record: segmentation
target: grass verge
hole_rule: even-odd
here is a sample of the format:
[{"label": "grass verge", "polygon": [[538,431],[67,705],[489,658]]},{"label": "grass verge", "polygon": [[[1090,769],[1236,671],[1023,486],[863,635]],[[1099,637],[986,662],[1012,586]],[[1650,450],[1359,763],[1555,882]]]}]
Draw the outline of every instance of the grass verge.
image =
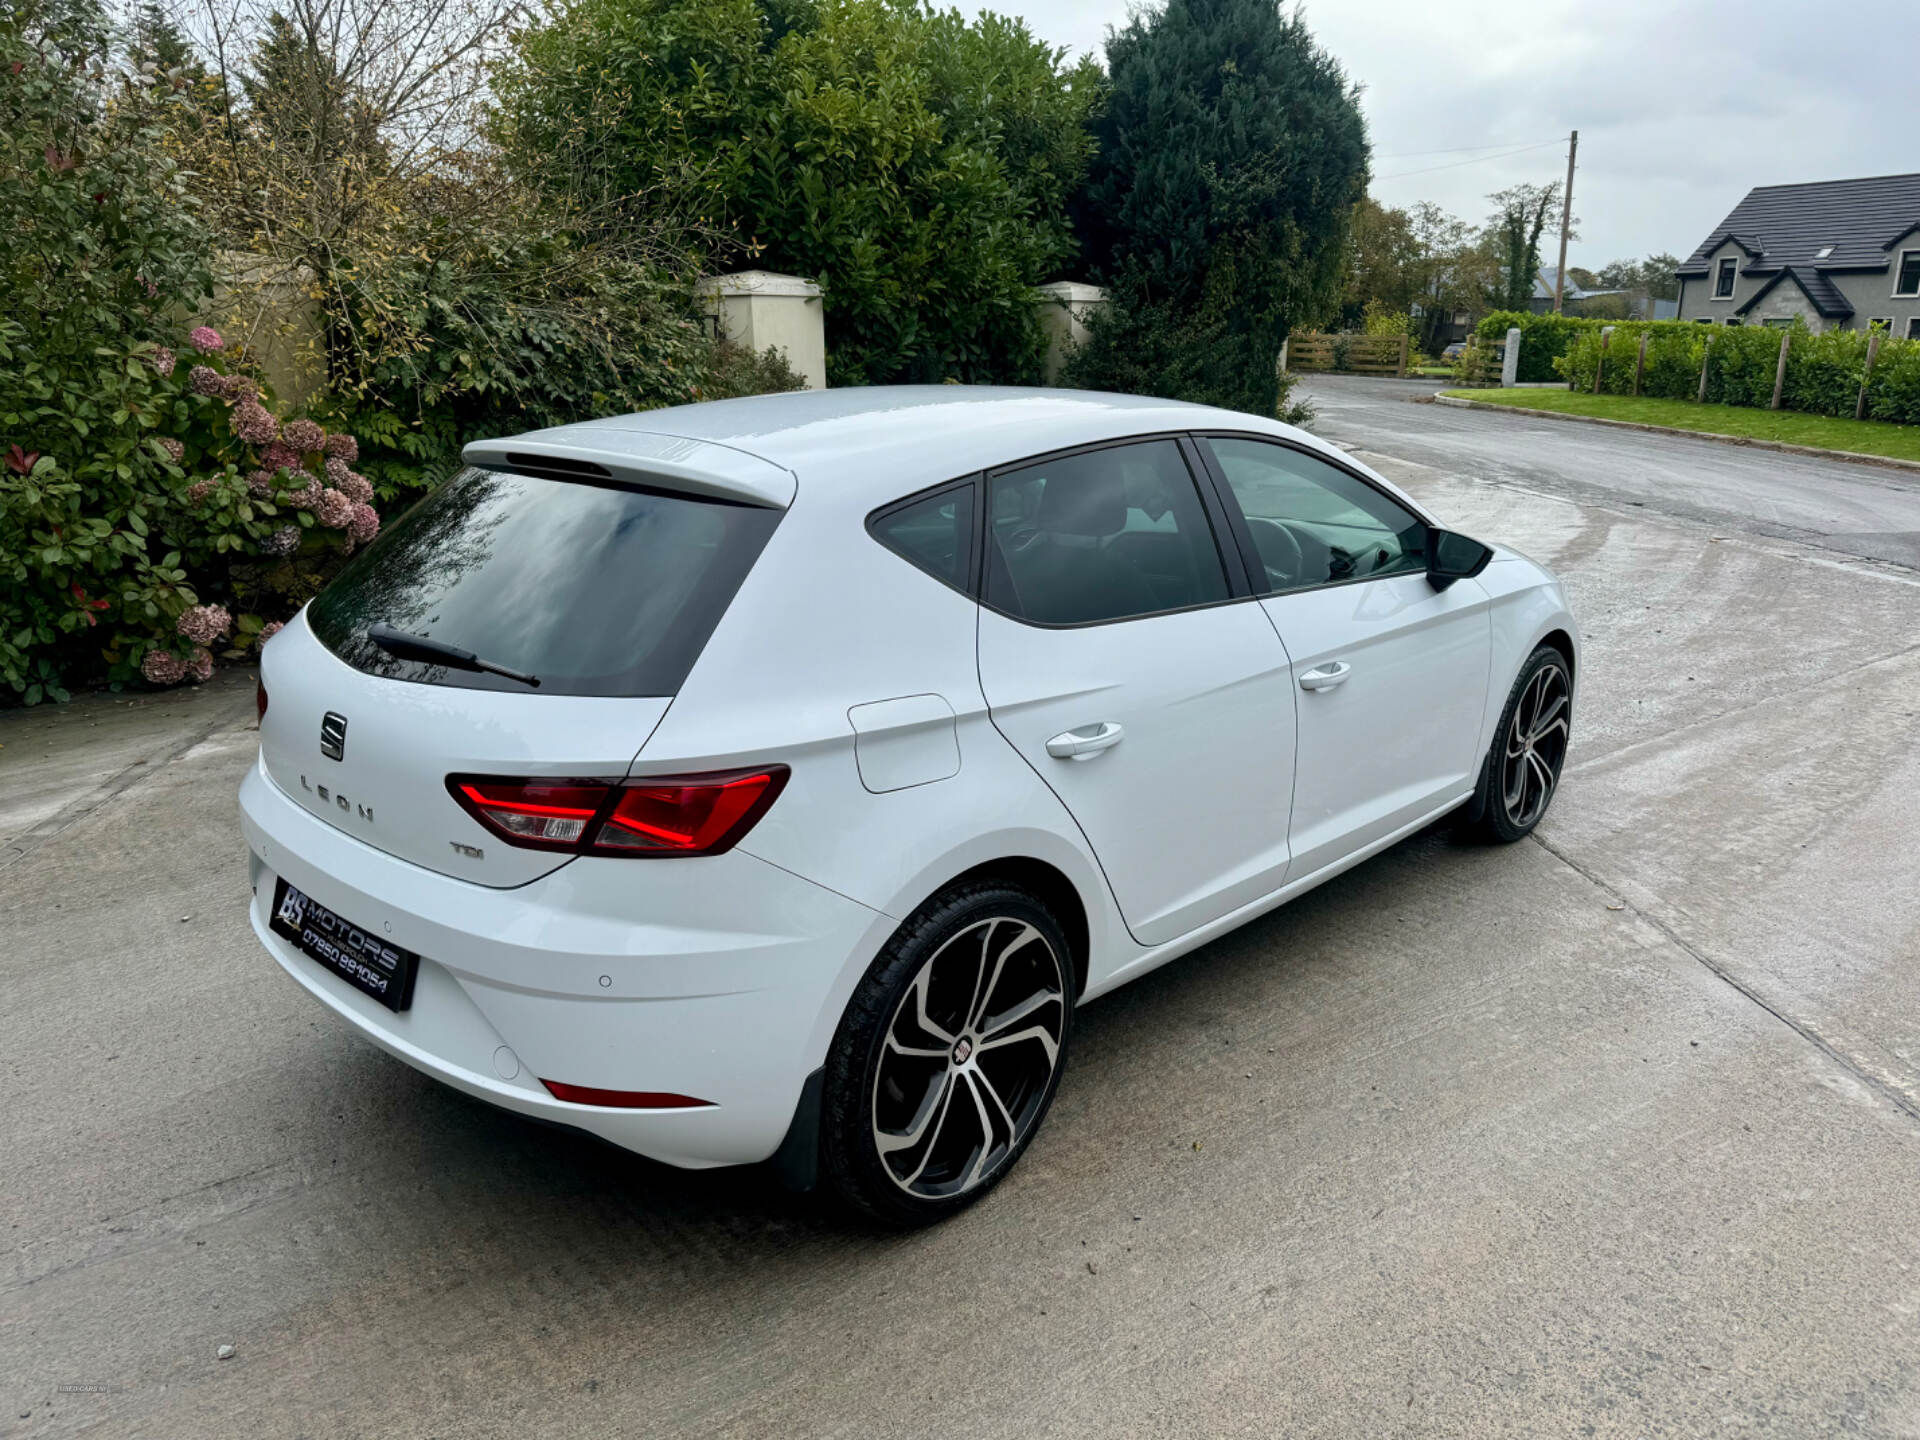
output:
[{"label": "grass verge", "polygon": [[1491,405],[1504,405],[1833,450],[1920,461],[1920,427],[1710,404],[1702,405],[1677,400],[1527,389],[1523,390],[1455,390],[1442,393]]}]

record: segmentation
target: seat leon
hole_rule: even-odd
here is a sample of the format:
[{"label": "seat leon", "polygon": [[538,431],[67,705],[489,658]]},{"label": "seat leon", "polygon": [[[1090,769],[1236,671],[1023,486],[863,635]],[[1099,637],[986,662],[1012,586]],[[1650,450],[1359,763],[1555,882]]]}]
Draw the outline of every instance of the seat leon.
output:
[{"label": "seat leon", "polygon": [[349,1026],[403,1061],[469,1094],[687,1168],[768,1161],[885,1222],[925,1223],[975,1200],[1009,1171],[1047,1114],[1072,1046],[1075,1008],[1313,887],[1452,810],[1478,835],[1509,842],[1531,831],[1554,796],[1568,742],[1579,651],[1561,586],[1535,562],[1452,532],[1368,467],[1300,430],[1233,411],[1087,392],[928,387],[799,392],[668,409],[469,444],[465,469],[395,522],[264,650],[260,758],[241,788],[257,936],[286,973]]}]

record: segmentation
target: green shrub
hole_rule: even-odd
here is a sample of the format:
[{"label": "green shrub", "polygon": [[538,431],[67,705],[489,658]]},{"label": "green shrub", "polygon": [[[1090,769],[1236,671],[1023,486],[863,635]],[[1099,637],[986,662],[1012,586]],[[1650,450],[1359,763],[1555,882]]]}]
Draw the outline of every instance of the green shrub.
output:
[{"label": "green shrub", "polygon": [[97,16],[68,5],[60,27],[31,31],[34,14],[15,10],[0,25],[0,282],[11,312],[0,323],[0,680],[25,703],[62,698],[76,681],[206,678],[215,644],[259,634],[267,618],[228,613],[233,565],[338,553],[378,528],[378,513],[342,493],[331,470],[322,478],[319,427],[292,432],[307,445],[267,454],[285,441],[269,395],[245,374],[246,356],[203,327],[187,333],[184,318],[210,289],[209,242],[167,146],[167,127],[178,96],[164,77],[114,77],[78,62],[104,45]]},{"label": "green shrub", "polygon": [[[1858,331],[1831,331],[1816,335],[1798,323],[1789,331],[1763,326],[1715,326],[1683,322],[1620,322],[1614,325],[1599,383],[1602,394],[1631,394],[1639,334],[1650,336],[1642,395],[1690,401],[1699,398],[1702,363],[1706,361],[1706,402],[1762,408],[1771,406],[1783,333],[1788,337],[1788,364],[1782,394],[1782,408],[1844,418],[1855,416],[1870,336]],[[1867,394],[1867,417],[1902,424],[1920,424],[1920,342],[1883,337]],[[1598,327],[1580,335],[1558,363],[1573,389],[1593,392],[1601,345]]]},{"label": "green shrub", "polygon": [[[1108,96],[1093,125],[1099,144],[1077,207],[1086,257],[1110,294],[1108,324],[1071,372],[1071,383],[1199,399],[1269,416],[1287,409],[1277,358],[1288,331],[1336,310],[1346,237],[1367,176],[1365,127],[1355,88],[1296,14],[1266,0],[1172,0],[1160,7],[1141,7],[1107,39]],[[1164,357],[1170,368],[1156,376],[1125,351],[1132,344]]]},{"label": "green shrub", "polygon": [[755,264],[812,278],[823,285],[830,382],[841,385],[917,380],[1003,381],[1037,379],[1044,349],[1031,287],[1052,278],[1074,251],[1065,205],[1092,148],[1084,123],[1101,90],[1091,61],[1069,70],[1018,21],[880,0],[771,4],[756,0],[585,0],[519,37],[512,62],[497,76],[502,111],[497,134],[517,173],[541,194],[577,196],[582,211],[677,208],[727,227]]},{"label": "green shrub", "polygon": [[1553,314],[1538,315],[1519,311],[1496,311],[1484,317],[1475,330],[1476,336],[1488,347],[1504,343],[1509,329],[1517,326],[1522,331],[1519,367],[1516,379],[1522,383],[1551,382],[1562,378],[1555,363],[1570,347],[1579,335],[1598,332],[1600,322]]},{"label": "green shrub", "polygon": [[1069,354],[1058,381],[1064,387],[1158,396],[1270,416],[1291,424],[1304,425],[1312,419],[1310,406],[1288,400],[1296,376],[1277,373],[1278,354],[1267,352],[1262,338],[1237,330],[1222,319],[1207,320],[1169,305],[1111,303],[1095,308],[1087,318],[1088,340]]}]

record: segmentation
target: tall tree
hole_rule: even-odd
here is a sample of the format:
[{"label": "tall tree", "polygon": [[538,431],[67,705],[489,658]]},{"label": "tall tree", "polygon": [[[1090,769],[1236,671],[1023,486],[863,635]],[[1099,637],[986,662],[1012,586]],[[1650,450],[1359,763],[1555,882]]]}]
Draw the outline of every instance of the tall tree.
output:
[{"label": "tall tree", "polygon": [[1499,288],[1494,298],[1500,309],[1526,311],[1541,265],[1541,238],[1550,217],[1559,211],[1561,188],[1557,182],[1542,186],[1524,183],[1488,196],[1496,208],[1487,229],[1500,263]]},{"label": "tall tree", "polygon": [[[1323,318],[1337,306],[1347,231],[1367,175],[1368,143],[1356,91],[1338,64],[1316,43],[1299,14],[1285,13],[1278,0],[1169,0],[1163,9],[1139,11],[1106,41],[1111,97],[1094,130],[1099,144],[1079,210],[1086,258],[1116,292],[1108,323],[1091,348],[1123,357],[1152,341],[1188,358],[1170,364],[1170,392],[1271,415],[1279,402],[1278,350],[1293,324]],[[1074,372],[1089,383],[1101,377],[1095,356]]]}]

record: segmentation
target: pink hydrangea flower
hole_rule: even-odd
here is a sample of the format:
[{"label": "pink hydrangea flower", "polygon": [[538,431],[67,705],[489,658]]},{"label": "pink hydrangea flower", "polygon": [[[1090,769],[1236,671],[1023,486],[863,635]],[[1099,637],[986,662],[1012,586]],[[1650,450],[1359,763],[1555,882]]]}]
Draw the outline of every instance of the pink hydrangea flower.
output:
[{"label": "pink hydrangea flower", "polygon": [[326,433],[318,423],[309,419],[300,419],[287,422],[282,431],[284,440],[292,449],[303,454],[321,449],[325,442]]},{"label": "pink hydrangea flower", "polygon": [[189,342],[195,350],[204,353],[216,352],[224,348],[224,342],[217,331],[207,326],[199,326],[192,330],[188,337]]},{"label": "pink hydrangea flower", "polygon": [[214,489],[214,483],[210,480],[201,480],[195,482],[188,487],[186,494],[188,502],[192,505],[200,506]]},{"label": "pink hydrangea flower", "polygon": [[313,510],[318,504],[323,492],[319,482],[310,480],[303,488],[289,492],[286,497],[286,503],[295,509],[304,510]]},{"label": "pink hydrangea flower", "polygon": [[299,469],[301,462],[301,455],[282,440],[276,440],[265,448],[261,455],[262,466],[269,471],[277,471],[281,469]]},{"label": "pink hydrangea flower", "polygon": [[364,544],[375,538],[379,532],[381,522],[378,513],[370,504],[360,502],[352,504],[349,521],[346,527],[350,538],[357,543]]},{"label": "pink hydrangea flower", "polygon": [[197,646],[186,666],[186,675],[196,683],[203,683],[211,678],[214,670],[214,661],[209,649]]},{"label": "pink hydrangea flower", "polygon": [[231,401],[240,401],[257,399],[260,393],[259,383],[251,377],[240,375],[231,375],[226,378],[224,389],[225,397]]},{"label": "pink hydrangea flower", "polygon": [[167,650],[155,648],[148,651],[141,662],[141,673],[150,682],[159,686],[170,686],[178,683],[186,676],[186,664],[181,658]]},{"label": "pink hydrangea flower", "polygon": [[162,377],[170,377],[174,370],[176,362],[176,357],[173,351],[166,347],[157,347],[149,358],[153,369]]},{"label": "pink hydrangea flower", "polygon": [[284,629],[284,622],[274,621],[265,625],[260,632],[256,643],[258,648],[263,649],[268,641]]},{"label": "pink hydrangea flower", "polygon": [[324,460],[323,469],[327,482],[337,488],[342,489],[344,494],[346,488],[344,483],[351,472],[348,462],[341,458],[329,456]]},{"label": "pink hydrangea flower", "polygon": [[185,449],[184,443],[176,438],[160,438],[157,443],[167,455],[172,464],[180,465],[184,459]]},{"label": "pink hydrangea flower", "polygon": [[211,397],[221,395],[224,391],[225,377],[208,366],[196,365],[189,371],[189,388],[194,394]]},{"label": "pink hydrangea flower", "polygon": [[334,432],[326,437],[324,448],[327,456],[336,457],[350,464],[355,463],[360,455],[356,437],[345,432]]},{"label": "pink hydrangea flower", "polygon": [[215,643],[226,636],[232,625],[231,615],[224,607],[217,605],[198,605],[183,611],[176,624],[178,633],[199,645],[205,646]]},{"label": "pink hydrangea flower", "polygon": [[274,473],[264,468],[248,472],[247,481],[249,492],[257,498],[269,498],[274,486]]},{"label": "pink hydrangea flower", "polygon": [[352,517],[352,503],[339,491],[325,487],[312,507],[316,520],[326,528],[343,529],[347,527]]},{"label": "pink hydrangea flower", "polygon": [[367,478],[355,472],[349,471],[344,481],[336,486],[356,504],[371,504],[374,496],[373,486]]},{"label": "pink hydrangea flower", "polygon": [[[299,547],[301,535],[298,527],[290,525],[275,529],[261,544],[261,549],[264,554],[278,558],[290,555]],[[279,627],[277,623],[270,629],[277,630]]]},{"label": "pink hydrangea flower", "polygon": [[278,423],[270,413],[254,399],[247,399],[236,406],[229,420],[234,434],[245,443],[262,447],[273,441],[279,433]]}]

